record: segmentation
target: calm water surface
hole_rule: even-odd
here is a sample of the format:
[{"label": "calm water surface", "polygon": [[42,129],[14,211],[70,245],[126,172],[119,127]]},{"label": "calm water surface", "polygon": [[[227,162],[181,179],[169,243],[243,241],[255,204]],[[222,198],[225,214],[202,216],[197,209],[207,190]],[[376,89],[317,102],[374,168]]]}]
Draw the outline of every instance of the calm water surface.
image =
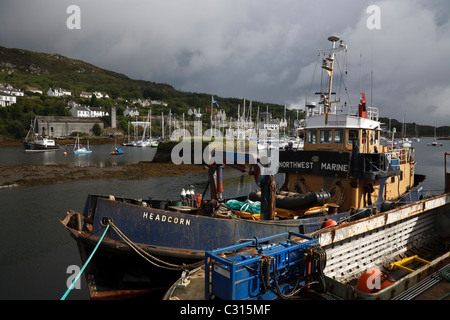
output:
[{"label": "calm water surface", "polygon": [[[67,268],[71,265],[81,266],[81,262],[75,242],[59,221],[69,209],[82,211],[88,193],[95,193],[138,198],[171,199],[177,198],[181,189],[193,184],[198,192],[202,192],[206,185],[207,179],[206,174],[190,174],[183,177],[157,177],[138,180],[106,180],[76,181],[40,186],[0,189],[0,299],[59,300],[67,289],[66,282],[68,277]],[[93,154],[76,156],[69,152],[65,157],[62,151],[43,154],[25,154],[23,147],[0,147],[0,170],[5,166],[25,164],[42,164],[73,163],[80,166],[92,165],[107,166],[117,163],[133,163],[143,160],[151,160],[156,149],[144,148],[124,148],[126,154],[116,157],[109,155],[112,145],[92,146]],[[443,147],[430,147],[431,138],[424,138],[412,144],[416,149],[416,172],[427,175],[430,188],[437,194],[442,193],[444,185],[444,153],[450,150],[450,141],[442,141]],[[225,170],[225,196],[245,195],[256,188],[253,178],[234,170]],[[81,279],[81,289],[73,289],[67,298],[69,300],[90,299],[83,276]],[[278,184],[282,184],[282,177],[277,177]]]}]

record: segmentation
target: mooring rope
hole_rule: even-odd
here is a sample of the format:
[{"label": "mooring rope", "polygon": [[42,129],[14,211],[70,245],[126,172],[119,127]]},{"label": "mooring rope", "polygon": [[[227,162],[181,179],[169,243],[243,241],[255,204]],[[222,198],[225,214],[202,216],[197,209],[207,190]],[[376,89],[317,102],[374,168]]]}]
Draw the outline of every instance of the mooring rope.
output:
[{"label": "mooring rope", "polygon": [[[204,260],[188,265],[182,265],[172,264],[164,261],[155,257],[147,252],[143,250],[135,244],[128,238],[125,235],[112,221],[108,221],[108,226],[111,225],[112,227],[121,238],[127,244],[140,256],[148,262],[159,268],[164,268],[170,270],[185,270],[195,268],[204,263]],[[167,265],[165,266],[160,265],[150,260],[143,255],[149,256],[148,257],[161,263]]]},{"label": "mooring rope", "polygon": [[109,225],[107,225],[103,234],[93,251],[73,281],[62,297],[61,300],[65,300],[67,296],[73,288],[73,287],[78,280],[84,270],[90,261],[94,254],[98,248],[104,237],[109,227]]}]

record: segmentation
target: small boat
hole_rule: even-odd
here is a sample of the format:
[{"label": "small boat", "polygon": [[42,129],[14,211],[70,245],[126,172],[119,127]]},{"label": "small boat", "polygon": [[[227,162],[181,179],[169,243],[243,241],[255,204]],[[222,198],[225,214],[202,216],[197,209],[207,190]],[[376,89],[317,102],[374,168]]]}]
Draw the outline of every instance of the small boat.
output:
[{"label": "small boat", "polygon": [[92,153],[92,150],[89,150],[89,140],[87,140],[87,144],[88,144],[87,148],[81,146],[80,142],[79,135],[77,135],[76,141],[74,145],[74,154],[88,154]]},{"label": "small boat", "polygon": [[120,148],[116,148],[115,150],[111,152],[111,155],[120,155],[124,154],[124,151]]},{"label": "small boat", "polygon": [[157,148],[159,144],[159,141],[156,139],[151,139],[150,146],[150,147],[155,148]]},{"label": "small boat", "polygon": [[436,136],[436,127],[434,127],[434,141],[433,139],[432,143],[428,143],[427,146],[443,146],[443,144],[438,142]]},{"label": "small boat", "polygon": [[25,152],[42,152],[55,151],[59,150],[60,146],[52,139],[46,136],[40,136],[35,133],[35,120],[31,124],[28,132],[26,137],[23,142],[25,150]]},{"label": "small boat", "polygon": [[111,155],[120,155],[124,154],[124,152],[122,148],[118,148],[117,145],[117,137],[115,137],[115,145],[114,149],[111,153]]}]

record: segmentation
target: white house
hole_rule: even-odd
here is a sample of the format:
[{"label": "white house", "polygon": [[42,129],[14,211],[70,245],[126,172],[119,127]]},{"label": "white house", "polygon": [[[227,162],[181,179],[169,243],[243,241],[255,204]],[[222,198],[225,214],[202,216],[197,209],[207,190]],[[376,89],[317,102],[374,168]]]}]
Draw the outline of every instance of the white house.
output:
[{"label": "white house", "polygon": [[16,96],[24,96],[24,92],[18,89],[16,89],[10,85],[8,84],[4,85],[0,85],[0,91],[2,91],[5,93]]},{"label": "white house", "polygon": [[146,107],[151,105],[151,102],[150,101],[146,99],[144,100],[139,99],[135,99],[131,101],[133,102],[131,103],[135,104],[137,104],[135,103],[142,105],[140,106]]},{"label": "white house", "polygon": [[93,94],[98,98],[109,98],[109,95],[108,94],[104,94],[100,92],[94,92]]},{"label": "white house", "polygon": [[162,101],[156,100],[151,100],[151,104],[154,105],[162,105],[167,107],[168,105],[168,103]]},{"label": "white house", "polygon": [[139,112],[137,108],[132,108],[126,107],[128,108],[124,111],[123,115],[125,116],[132,117],[139,116]]},{"label": "white house", "polygon": [[34,87],[28,87],[27,90],[28,91],[35,93],[43,94],[42,90],[40,90]]},{"label": "white house", "polygon": [[75,101],[73,100],[71,100],[67,103],[68,107],[72,108],[73,107],[77,107],[81,105],[79,104]]},{"label": "white house", "polygon": [[96,98],[109,98],[109,96],[108,94],[104,94],[96,91],[97,92],[82,92],[80,93],[80,97],[85,98],[91,98],[93,94],[94,96],[95,94]]},{"label": "white house", "polygon": [[59,97],[64,96],[71,96],[71,92],[64,89],[58,88],[52,90],[52,88],[50,88],[47,93],[47,95],[51,96],[55,96]]},{"label": "white house", "polygon": [[90,107],[88,106],[83,106],[75,105],[70,109],[70,113],[71,113],[73,117],[84,118],[95,118],[100,117],[107,116],[110,114],[101,108]]},{"label": "white house", "polygon": [[0,105],[4,107],[11,105],[16,103],[16,96],[2,91],[0,91]]},{"label": "white house", "polygon": [[91,107],[89,108],[91,113],[90,112],[90,117],[101,117],[110,115],[106,112],[100,107]]},{"label": "white house", "polygon": [[71,113],[73,117],[84,118],[89,118],[91,113],[90,109],[88,107],[82,106],[75,106],[70,109],[70,113]]}]

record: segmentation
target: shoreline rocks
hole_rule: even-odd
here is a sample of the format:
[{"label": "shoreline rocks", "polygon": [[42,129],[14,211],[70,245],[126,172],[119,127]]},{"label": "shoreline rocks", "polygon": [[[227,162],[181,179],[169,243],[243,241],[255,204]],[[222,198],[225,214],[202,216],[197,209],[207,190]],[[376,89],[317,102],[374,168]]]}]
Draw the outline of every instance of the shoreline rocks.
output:
[{"label": "shoreline rocks", "polygon": [[169,176],[182,175],[192,173],[204,173],[208,171],[201,165],[190,165],[184,164],[176,165],[172,163],[164,163],[142,162],[137,164],[130,164],[107,167],[96,167],[92,166],[86,167],[79,167],[67,164],[47,165],[32,165],[12,166],[2,167],[0,174],[0,188],[51,184],[69,181],[82,180],[115,179],[123,179],[127,180],[142,179],[155,176]]}]

